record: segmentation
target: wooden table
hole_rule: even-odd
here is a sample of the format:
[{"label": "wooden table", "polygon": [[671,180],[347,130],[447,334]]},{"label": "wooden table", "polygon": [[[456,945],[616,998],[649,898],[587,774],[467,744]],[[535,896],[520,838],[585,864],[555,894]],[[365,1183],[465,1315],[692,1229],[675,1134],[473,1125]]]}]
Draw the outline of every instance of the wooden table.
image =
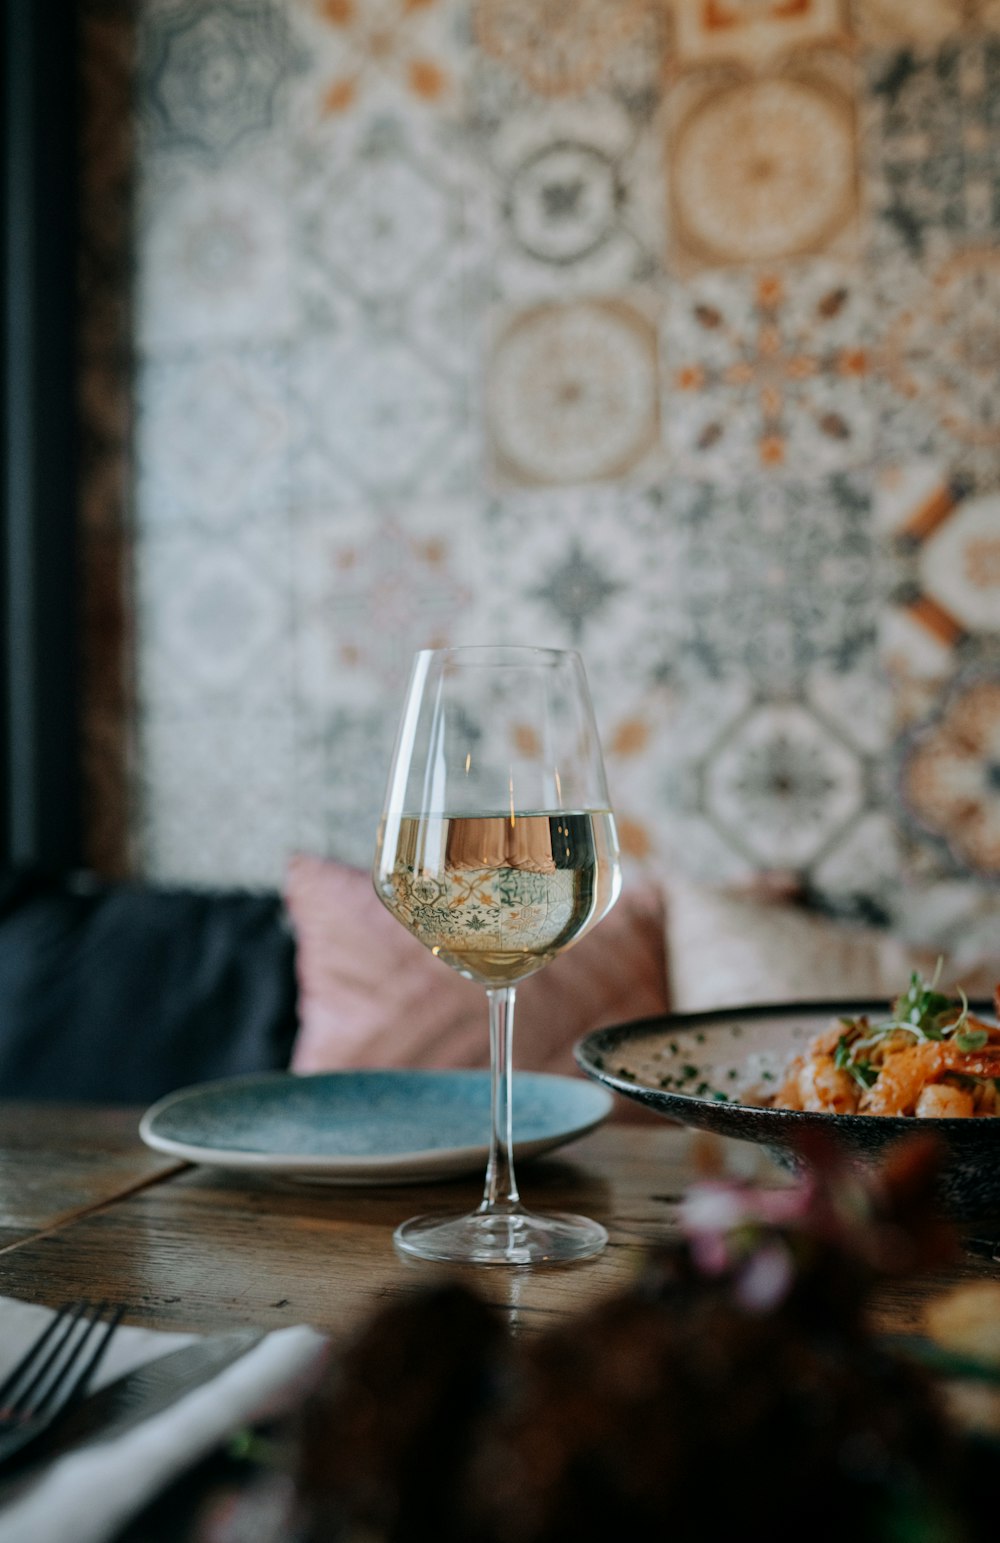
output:
[{"label": "wooden table", "polygon": [[[137,1137],[138,1111],[0,1104],[0,1294],[53,1305],[79,1293],[127,1302],[128,1321],[155,1328],[208,1331],[245,1326],[268,1328],[307,1321],[337,1338],[348,1333],[380,1301],[434,1278],[436,1267],[399,1257],[392,1244],[392,1229],[403,1219],[426,1210],[469,1209],[480,1199],[480,1178],[418,1186],[351,1189],[283,1182],[189,1166],[145,1149]],[[597,1260],[558,1269],[470,1269],[461,1273],[504,1310],[514,1331],[532,1331],[591,1303],[630,1280],[645,1247],[672,1234],[678,1198],[692,1175],[692,1136],[666,1123],[637,1125],[612,1122],[557,1153],[523,1167],[520,1187],[529,1206],[580,1211],[604,1222],[611,1244]],[[876,1303],[876,1320],[881,1328],[909,1332],[919,1328],[924,1300],[945,1284],[996,1274],[998,1266],[968,1257],[938,1276],[891,1288]]]}]

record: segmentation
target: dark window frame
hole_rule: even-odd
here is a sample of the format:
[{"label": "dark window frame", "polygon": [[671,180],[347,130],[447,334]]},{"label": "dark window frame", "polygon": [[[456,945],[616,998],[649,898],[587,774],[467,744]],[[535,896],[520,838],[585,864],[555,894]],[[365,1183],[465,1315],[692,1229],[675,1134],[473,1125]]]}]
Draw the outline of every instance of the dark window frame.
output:
[{"label": "dark window frame", "polygon": [[0,398],[0,462],[2,526],[0,550],[0,673],[0,790],[2,858],[5,865],[66,869],[78,866],[81,854],[80,697],[80,609],[78,531],[78,329],[77,262],[79,223],[78,112],[78,9],[70,0],[51,5],[32,0],[4,0],[0,106],[3,124],[0,181],[3,299]]}]

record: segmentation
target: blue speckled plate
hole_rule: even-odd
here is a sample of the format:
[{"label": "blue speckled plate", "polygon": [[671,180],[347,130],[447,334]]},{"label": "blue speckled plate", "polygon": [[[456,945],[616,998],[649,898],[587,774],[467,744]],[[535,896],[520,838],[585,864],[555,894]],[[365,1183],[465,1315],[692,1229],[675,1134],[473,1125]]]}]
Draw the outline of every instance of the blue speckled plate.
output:
[{"label": "blue speckled plate", "polygon": [[[359,1070],[303,1075],[272,1073],[226,1079],[178,1091],[158,1101],[143,1115],[139,1130],[147,1146],[193,1162],[341,1185],[413,1182],[483,1170],[488,1156],[490,1094],[488,1072],[456,1070]],[[513,1098],[515,1155],[523,1159],[548,1151],[590,1130],[608,1116],[614,1100],[608,1091],[581,1079],[536,1073],[517,1073]]]}]

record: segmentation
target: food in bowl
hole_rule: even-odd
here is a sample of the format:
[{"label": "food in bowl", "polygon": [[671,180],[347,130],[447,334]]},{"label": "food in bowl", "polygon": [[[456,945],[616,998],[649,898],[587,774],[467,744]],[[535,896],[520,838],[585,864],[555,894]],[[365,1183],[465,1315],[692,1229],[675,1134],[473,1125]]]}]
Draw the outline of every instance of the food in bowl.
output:
[{"label": "food in bowl", "polygon": [[[971,1014],[966,998],[951,999],[914,972],[907,990],[895,1000],[887,1017],[874,1019],[867,1014],[838,1018],[814,1037],[805,1051],[790,1062],[781,1085],[767,1102],[772,1108],[819,1113],[927,1118],[971,1118],[1000,1116],[1000,1023],[991,1023]],[[994,1002],[1000,1019],[1000,984]]]},{"label": "food in bowl", "polygon": [[[860,1170],[876,1162],[891,1144],[915,1129],[914,1115],[872,1117],[868,1114],[785,1107],[774,1101],[796,1057],[807,1057],[811,1043],[836,1020],[866,1018],[871,1026],[893,1018],[894,1008],[884,1000],[856,999],[835,1002],[765,1004],[641,1020],[591,1032],[574,1047],[577,1060],[584,1072],[619,1094],[685,1127],[760,1145],[783,1165],[796,1167],[803,1136],[810,1131],[837,1136]],[[933,1132],[946,1155],[939,1181],[939,1199],[951,1216],[966,1219],[1000,1216],[1000,1120],[993,1118],[924,1118],[918,1130]],[[989,1050],[1000,1048],[996,1025],[986,1002],[975,1003],[976,1021],[986,1023]]]}]

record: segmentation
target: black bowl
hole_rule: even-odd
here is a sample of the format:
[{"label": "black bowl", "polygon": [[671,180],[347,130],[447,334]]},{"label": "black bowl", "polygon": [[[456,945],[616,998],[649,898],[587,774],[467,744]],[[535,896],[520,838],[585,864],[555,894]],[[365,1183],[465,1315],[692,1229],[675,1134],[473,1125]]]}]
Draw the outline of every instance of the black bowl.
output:
[{"label": "black bowl", "polygon": [[[680,1124],[762,1145],[784,1166],[794,1166],[803,1133],[813,1128],[831,1133],[860,1164],[873,1164],[888,1145],[918,1131],[934,1131],[946,1153],[940,1184],[941,1205],[954,1217],[968,1219],[1000,1214],[1000,1118],[928,1119],[800,1112],[759,1106],[756,1102],[780,1082],[787,1062],[836,1017],[885,1016],[889,1005],[884,1001],[847,1001],[775,1005],[658,1017],[595,1031],[577,1043],[574,1053],[581,1069],[595,1080]],[[993,1019],[989,1006],[975,1006],[976,1015]]]}]

